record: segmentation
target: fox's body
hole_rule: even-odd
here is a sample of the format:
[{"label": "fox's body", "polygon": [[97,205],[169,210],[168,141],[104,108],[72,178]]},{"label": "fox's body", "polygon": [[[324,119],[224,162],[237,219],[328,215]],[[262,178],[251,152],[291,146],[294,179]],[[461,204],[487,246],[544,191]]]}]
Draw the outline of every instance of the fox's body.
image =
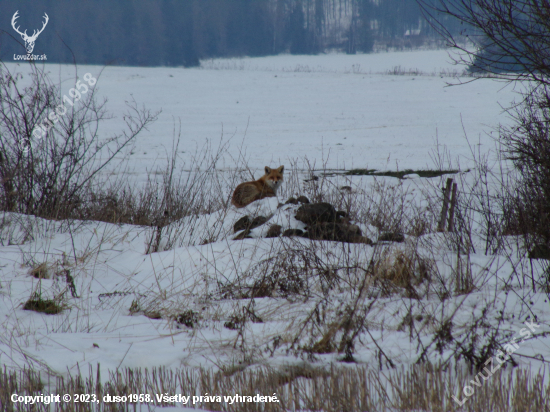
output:
[{"label": "fox's body", "polygon": [[232,197],[232,204],[238,208],[244,207],[257,200],[269,197],[275,197],[277,190],[280,186],[283,180],[284,165],[276,169],[272,169],[266,166],[265,169],[265,175],[258,180],[239,184],[235,190]]}]

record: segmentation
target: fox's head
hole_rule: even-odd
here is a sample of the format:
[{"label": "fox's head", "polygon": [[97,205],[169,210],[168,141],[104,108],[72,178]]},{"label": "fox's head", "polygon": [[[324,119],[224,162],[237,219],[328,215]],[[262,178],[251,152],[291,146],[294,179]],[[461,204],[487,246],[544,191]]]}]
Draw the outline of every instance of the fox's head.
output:
[{"label": "fox's head", "polygon": [[265,169],[266,183],[275,191],[279,188],[283,181],[283,176],[284,166],[280,166],[280,167],[276,169],[272,169],[266,165]]}]

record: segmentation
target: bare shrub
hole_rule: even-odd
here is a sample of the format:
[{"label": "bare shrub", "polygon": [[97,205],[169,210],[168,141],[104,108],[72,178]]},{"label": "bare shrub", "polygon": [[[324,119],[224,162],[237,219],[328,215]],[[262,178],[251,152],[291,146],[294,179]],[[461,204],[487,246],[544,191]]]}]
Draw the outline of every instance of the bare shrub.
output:
[{"label": "bare shrub", "polygon": [[[235,188],[242,178],[239,166],[242,158],[236,169],[226,172],[218,167],[224,160],[231,138],[224,140],[222,136],[217,144],[209,140],[201,147],[195,149],[189,160],[181,165],[177,163],[176,154],[172,156],[165,170],[160,172],[163,182],[149,185],[141,194],[155,200],[147,209],[153,231],[150,235],[147,249],[148,253],[159,251],[160,240],[164,241],[163,250],[190,245],[211,243],[217,241],[225,232],[223,223],[230,210],[230,192],[227,188]],[[178,147],[180,139],[179,133],[175,145]],[[181,172],[176,172],[176,165],[181,168]]]},{"label": "bare shrub", "polygon": [[519,180],[514,196],[511,200],[509,212],[511,216],[509,224],[512,231],[522,233],[529,249],[538,243],[550,247],[550,94],[548,90],[540,89],[531,93],[520,106],[516,107],[512,113],[515,125],[511,127],[501,127],[500,138],[503,143],[506,156],[512,161],[519,172]]},{"label": "bare shrub", "polygon": [[278,252],[262,260],[240,276],[233,282],[221,285],[220,293],[223,298],[244,299],[279,296],[286,298],[293,296],[309,297],[311,293],[311,284],[314,276],[321,274],[320,279],[322,283],[328,279],[324,274],[328,273],[328,266],[324,258],[319,255],[319,248],[306,246],[298,241],[290,241],[282,244]]},{"label": "bare shrub", "polygon": [[[93,87],[62,116],[49,123],[45,119],[60,106],[60,88],[52,84],[44,70],[31,64],[29,79],[24,79],[20,73],[13,74],[4,65],[0,70],[0,91],[2,98],[0,106],[0,132],[3,136],[0,142],[0,210],[15,212],[58,220],[66,219],[97,220],[112,223],[127,223],[152,227],[146,249],[148,253],[161,251],[172,247],[185,235],[195,230],[195,225],[169,226],[186,216],[201,215],[228,208],[226,187],[238,179],[238,173],[231,173],[228,177],[217,169],[229,142],[222,139],[216,147],[209,140],[201,147],[197,147],[186,162],[180,161],[178,155],[182,128],[174,129],[173,146],[165,168],[150,171],[145,186],[136,186],[115,172],[122,170],[129,158],[125,153],[140,132],[157,119],[158,114],[139,107],[135,101],[130,102],[125,116],[126,130],[115,136],[105,139],[101,138],[100,129],[104,120],[108,119],[105,102],[99,103]],[[44,124],[48,124],[48,131],[44,137],[34,131]],[[213,232],[203,238],[201,242],[211,242],[218,236]]]},{"label": "bare shrub", "polygon": [[145,128],[156,119],[157,114],[138,106],[135,101],[129,103],[127,113],[124,117],[126,128],[122,133],[103,140],[99,131],[102,121],[108,118],[104,101],[98,103],[94,87],[90,86],[87,93],[69,109],[62,104],[60,88],[53,85],[43,68],[30,63],[29,70],[30,83],[19,73],[11,73],[5,65],[0,66],[0,133],[3,137],[0,141],[0,208],[5,211],[15,212],[55,219],[83,217],[83,210],[92,203],[102,198],[104,181],[100,175],[106,168],[136,137]]}]

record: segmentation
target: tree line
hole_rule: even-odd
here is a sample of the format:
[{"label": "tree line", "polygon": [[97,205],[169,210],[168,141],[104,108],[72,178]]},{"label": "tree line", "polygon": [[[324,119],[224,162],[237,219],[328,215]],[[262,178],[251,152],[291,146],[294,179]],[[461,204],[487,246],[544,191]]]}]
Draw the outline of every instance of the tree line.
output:
[{"label": "tree line", "polygon": [[[42,27],[42,18],[45,12],[49,17],[49,24],[37,40],[34,54],[47,54],[47,62],[64,63],[77,62],[81,64],[112,64],[146,66],[196,66],[203,58],[238,56],[262,56],[289,52],[295,54],[315,54],[331,48],[350,53],[371,51],[375,42],[385,39],[403,38],[407,31],[429,37],[437,36],[424,18],[416,0],[140,0],[124,1],[92,0],[84,1],[58,0],[54,2],[45,0],[22,1],[18,0],[3,0],[0,45],[0,58],[4,61],[13,61],[13,54],[26,54],[21,37],[11,28],[11,17],[19,9],[18,25],[29,32]],[[453,22],[449,19],[448,26],[454,31]]]}]

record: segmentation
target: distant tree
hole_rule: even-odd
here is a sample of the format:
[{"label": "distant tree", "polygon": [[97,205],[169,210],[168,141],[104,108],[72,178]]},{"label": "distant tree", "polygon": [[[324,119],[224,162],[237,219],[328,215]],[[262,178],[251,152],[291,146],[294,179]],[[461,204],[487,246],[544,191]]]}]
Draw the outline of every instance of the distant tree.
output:
[{"label": "distant tree", "polygon": [[370,27],[370,22],[375,16],[372,0],[356,0],[351,3],[352,8],[351,15],[351,20],[347,34],[346,54],[354,54],[358,51],[365,52],[369,52],[373,50],[374,40],[373,32]]},{"label": "distant tree", "polygon": [[357,45],[357,50],[364,52],[371,52],[374,45],[374,34],[371,25],[371,21],[374,20],[375,10],[375,2],[372,0],[359,0],[358,9]]},{"label": "distant tree", "polygon": [[306,54],[309,52],[307,42],[307,32],[305,26],[305,18],[303,10],[301,4],[295,6],[290,16],[289,26],[288,31],[288,37],[290,44],[290,53],[295,54]]},{"label": "distant tree", "polygon": [[230,54],[237,55],[261,56],[273,53],[273,30],[271,14],[268,1],[248,0],[234,0],[230,2],[231,4],[231,12],[229,21],[228,42],[232,46]]},{"label": "distant tree", "polygon": [[326,22],[325,0],[315,0],[314,7],[314,32],[315,40],[316,38],[320,44],[324,38],[325,31],[324,29]]},{"label": "distant tree", "polygon": [[199,59],[193,39],[193,30],[194,26],[193,22],[192,13],[193,4],[189,1],[161,1],[161,6],[163,23],[162,42],[159,46],[163,56],[162,59],[164,64],[170,66],[179,66],[190,67],[199,65]]}]

